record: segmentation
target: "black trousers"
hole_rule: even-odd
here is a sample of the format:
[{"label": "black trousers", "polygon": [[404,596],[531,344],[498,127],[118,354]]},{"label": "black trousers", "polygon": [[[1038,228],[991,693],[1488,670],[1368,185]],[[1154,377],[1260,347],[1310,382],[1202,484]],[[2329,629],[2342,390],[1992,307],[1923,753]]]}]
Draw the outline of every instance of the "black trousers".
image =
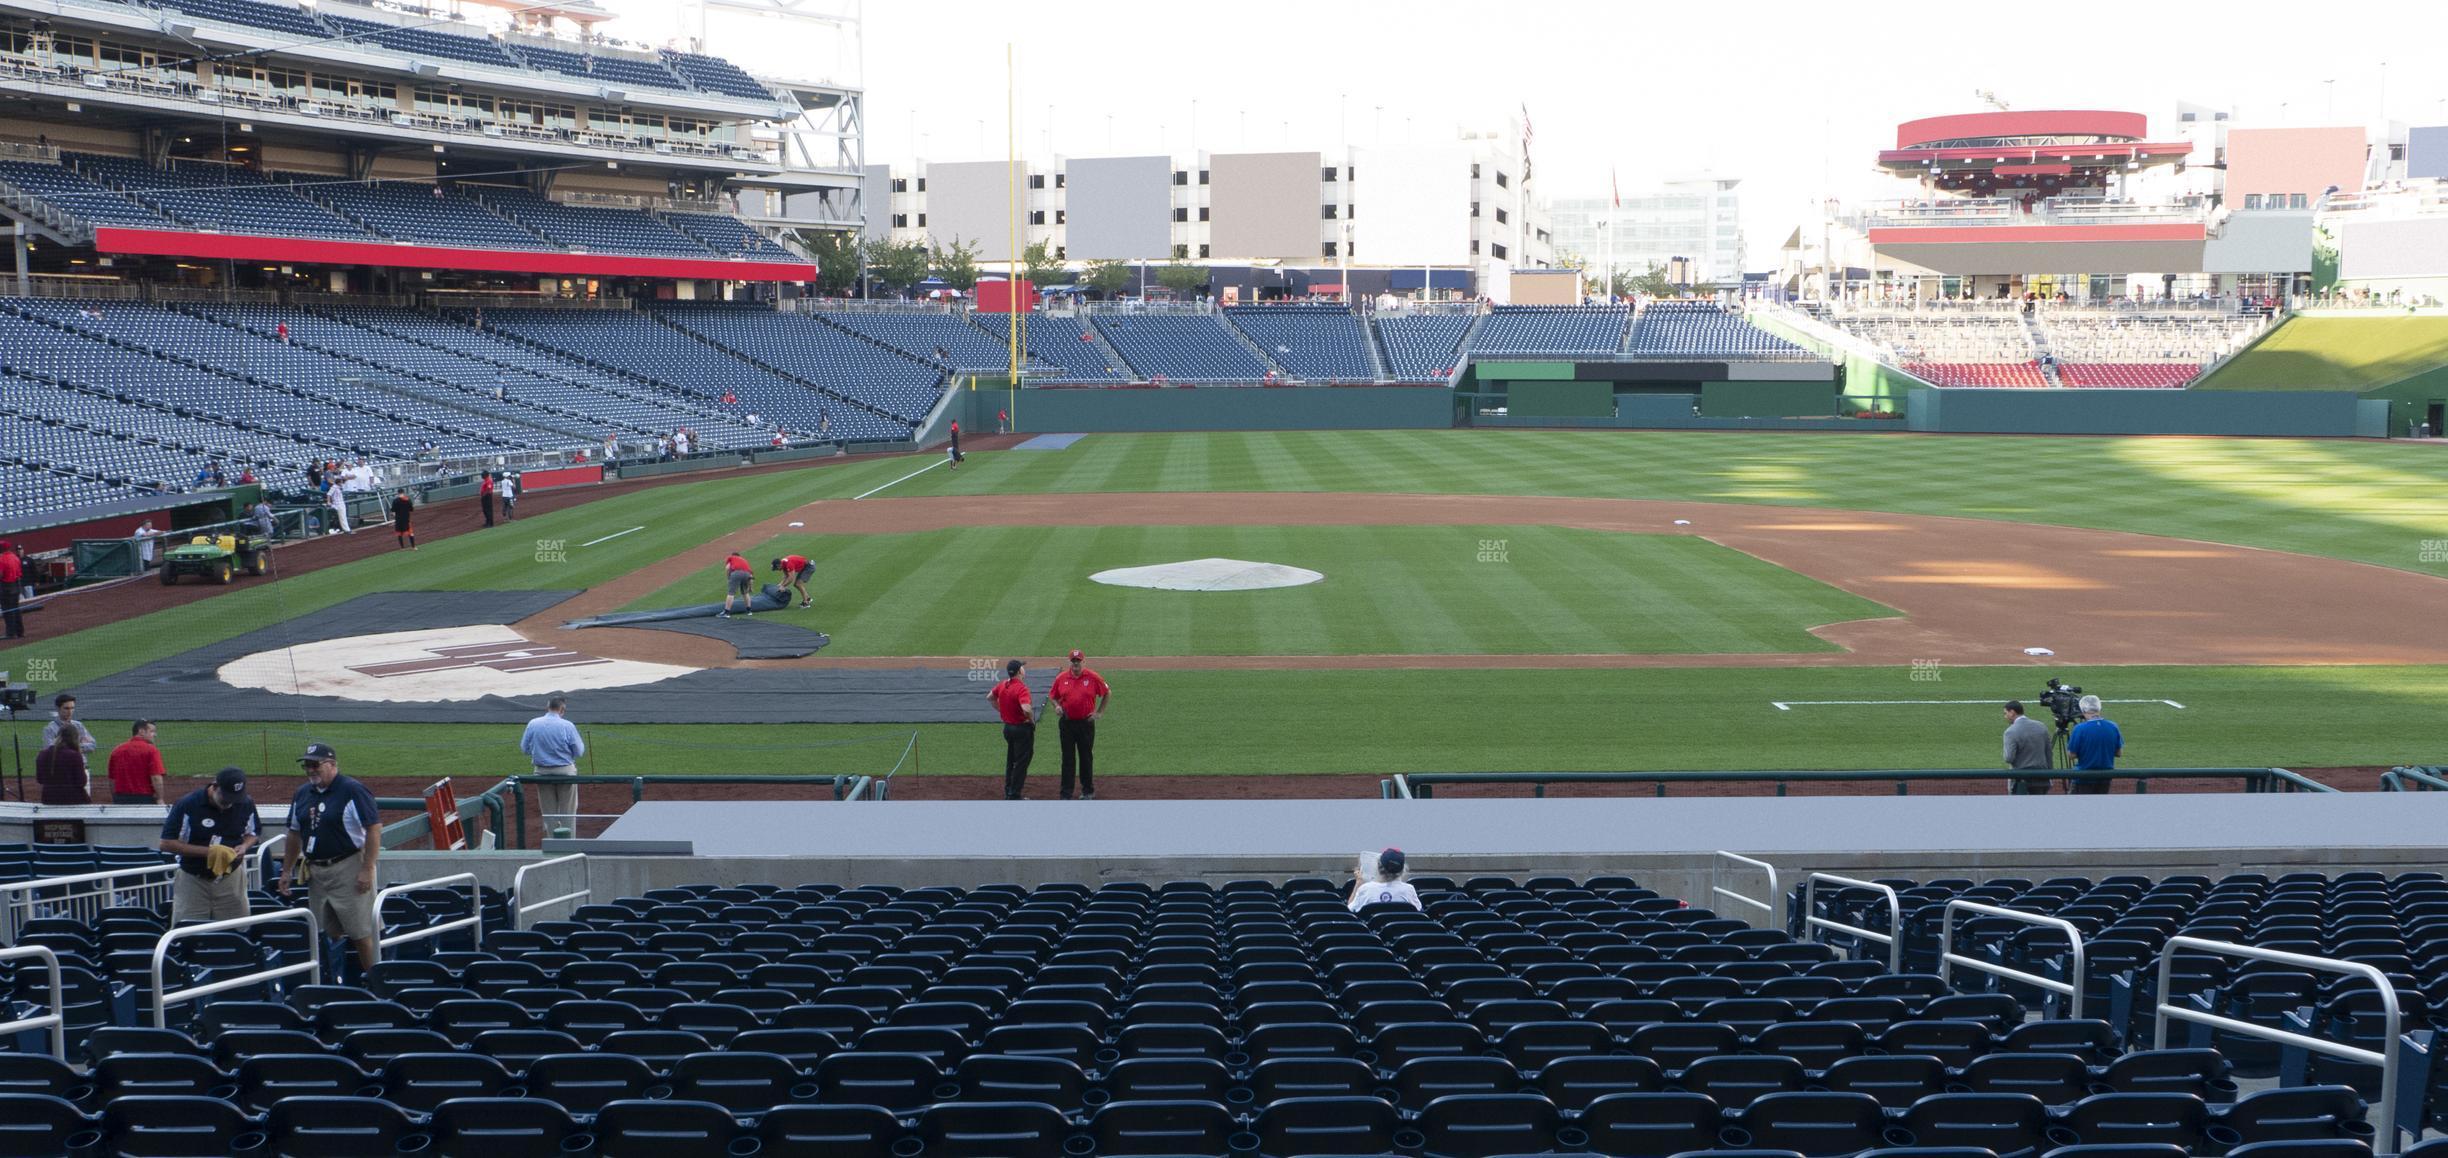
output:
[{"label": "black trousers", "polygon": [[480,494],[480,501],[483,515],[484,525],[488,527],[495,525],[495,499],[493,494],[489,493]]},{"label": "black trousers", "polygon": [[2045,795],[2051,793],[2052,779],[2045,777],[2017,777],[2010,782],[2010,795]]},{"label": "black trousers", "polygon": [[1095,725],[1093,720],[1065,716],[1059,724],[1060,761],[1060,796],[1071,799],[1073,793],[1075,766],[1079,792],[1083,795],[1094,794],[1093,773],[1093,751],[1095,740]]},{"label": "black trousers", "polygon": [[24,638],[26,634],[20,608],[22,591],[17,581],[0,581],[0,624],[5,624],[4,638]]},{"label": "black trousers", "polygon": [[1007,753],[1004,784],[1004,797],[1008,800],[1020,800],[1029,768],[1033,760],[1035,729],[1034,723],[1010,724],[1003,724],[1003,734],[1007,747]]},{"label": "black trousers", "polygon": [[2111,781],[2106,779],[2080,779],[2069,781],[2069,794],[2079,795],[2096,794],[2109,794],[2111,787]]}]

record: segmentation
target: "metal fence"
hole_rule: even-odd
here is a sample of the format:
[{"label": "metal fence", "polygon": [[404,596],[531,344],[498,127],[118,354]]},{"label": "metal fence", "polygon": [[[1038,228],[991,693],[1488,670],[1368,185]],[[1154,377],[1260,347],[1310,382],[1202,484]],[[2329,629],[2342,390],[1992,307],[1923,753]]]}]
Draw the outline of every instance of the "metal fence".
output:
[{"label": "metal fence", "polygon": [[[565,904],[582,903],[591,897],[591,874],[585,854],[573,854],[522,866],[514,876],[510,899],[512,928],[519,929],[528,928],[530,913]],[[530,899],[530,874],[551,870],[561,866],[574,866],[578,884],[574,890],[538,899]]]},{"label": "metal fence", "polygon": [[[2168,1049],[2168,1022],[2174,1019],[2378,1067],[2381,1071],[2379,1104],[2386,1127],[2373,1141],[2374,1154],[2385,1158],[2399,1151],[2398,1104],[2402,1011],[2395,988],[2381,970],[2367,963],[2337,960],[2179,935],[2171,938],[2160,952],[2155,995],[2154,1049]],[[2169,989],[2175,955],[2186,950],[2217,956],[2235,957],[2360,978],[2371,982],[2380,995],[2384,1025],[2383,1048],[2377,1051],[2219,1015],[2171,1003]]]},{"label": "metal fence", "polygon": [[[1985,781],[2004,784],[2030,774],[1998,769],[1893,769],[1885,770],[1807,770],[1488,772],[1441,772],[1400,774],[1381,780],[1381,796],[1390,799],[1432,798],[1438,785],[1527,785],[1533,797],[1545,797],[1548,784],[1654,784],[1654,796],[1665,797],[1669,785],[1744,782],[1773,783],[1777,797],[1787,795],[1789,784],[1890,781],[1897,795],[1909,795],[1909,785],[1922,782]],[[2051,779],[2134,782],[2136,793],[2147,793],[2151,780],[2239,780],[2244,792],[2298,792],[2333,793],[2337,790],[2286,768],[2157,768],[2104,771],[2051,770]]]},{"label": "metal fence", "polygon": [[[395,946],[429,940],[463,928],[471,930],[476,944],[482,945],[482,916],[483,902],[478,880],[474,873],[463,873],[398,885],[380,890],[373,899],[377,928],[376,939],[376,956],[378,961],[385,951]],[[391,898],[422,890],[449,888],[464,881],[469,905],[469,915],[418,928],[412,931],[394,934],[382,918],[383,908]]]},{"label": "metal fence", "polygon": [[178,865],[163,864],[60,877],[39,878],[0,886],[0,940],[13,945],[28,921],[44,917],[64,917],[91,924],[104,909],[123,905],[147,908],[164,908],[170,903]]},{"label": "metal fence", "polygon": [[[1902,916],[1899,896],[1893,888],[1873,882],[1826,873],[1812,873],[1805,879],[1803,913],[1806,934],[1821,929],[1842,933],[1886,945],[1889,973],[1901,972],[1902,940]],[[1822,882],[1840,886],[1876,891],[1883,896],[1889,912],[1890,930],[1883,934],[1868,928],[1850,925],[1818,916],[1815,904],[1817,886]]]},{"label": "metal fence", "polygon": [[[2067,1018],[2082,1018],[2086,972],[2084,941],[2078,926],[2058,918],[1962,900],[1947,901],[1942,916],[1938,973],[1952,987],[1952,966],[1959,965],[1984,973],[2017,981],[2069,997]],[[1959,911],[2018,921],[2063,932],[2072,944],[2068,979],[2060,981],[1954,953],[1955,916]]]},{"label": "metal fence", "polygon": [[[320,959],[321,925],[309,908],[293,908],[171,929],[157,941],[151,959],[149,976],[154,997],[152,1015],[154,1028],[167,1028],[167,1014],[169,1006],[299,973],[309,974],[310,983],[319,984],[322,976]],[[303,962],[269,967],[249,973],[175,991],[166,989],[165,964],[171,946],[180,940],[197,935],[241,929],[276,921],[303,920],[309,927],[308,945],[312,947]]]},{"label": "metal fence", "polygon": [[2448,767],[2432,766],[2400,766],[2381,774],[2380,785],[2382,791],[2448,791]]},{"label": "metal fence", "polygon": [[[1768,862],[1720,850],[1714,854],[1710,877],[1710,893],[1715,900],[1731,901],[1762,913],[1763,927],[1776,927],[1779,923],[1776,916],[1776,903],[1780,895],[1777,869]],[[1766,873],[1767,887],[1763,898],[1756,898],[1722,886],[1721,879],[1728,861],[1762,870]]]}]

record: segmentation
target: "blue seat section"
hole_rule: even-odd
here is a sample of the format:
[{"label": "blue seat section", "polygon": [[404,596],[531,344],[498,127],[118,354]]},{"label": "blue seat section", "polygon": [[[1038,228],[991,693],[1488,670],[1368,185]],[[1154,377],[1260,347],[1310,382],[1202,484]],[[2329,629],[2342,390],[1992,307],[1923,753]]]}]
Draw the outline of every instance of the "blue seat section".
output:
[{"label": "blue seat section", "polygon": [[1389,370],[1396,381],[1417,382],[1442,381],[1460,361],[1460,346],[1475,319],[1472,315],[1450,314],[1378,316],[1373,323],[1382,342]]},{"label": "blue seat section", "polygon": [[156,0],[152,6],[180,12],[200,18],[267,29],[318,40],[331,34],[312,14],[295,5],[257,2],[253,0]]},{"label": "blue seat section", "polygon": [[[1124,380],[1128,375],[1111,365],[1077,316],[1034,314],[1027,316],[1023,335],[1030,360],[1053,368],[1048,372],[1053,381],[1100,382]],[[969,323],[984,331],[999,349],[1009,342],[1011,318],[1009,314],[976,312],[969,315]]]},{"label": "blue seat section", "polygon": [[721,214],[677,212],[666,212],[659,215],[663,220],[720,255],[771,261],[803,262],[803,259],[735,217]]},{"label": "blue seat section", "polygon": [[1611,306],[1495,306],[1471,343],[1471,353],[1546,353],[1550,354],[1611,353],[1619,349],[1629,315],[1627,308]]},{"label": "blue seat section", "polygon": [[629,57],[598,54],[581,46],[574,45],[567,49],[545,47],[518,41],[513,48],[530,66],[571,76],[590,78],[610,83],[689,92],[691,87],[660,61],[641,61]]},{"label": "blue seat section", "polygon": [[1293,305],[1236,307],[1225,310],[1225,317],[1289,373],[1311,381],[1374,381],[1377,373],[1367,346],[1367,335],[1361,322],[1344,306]]},{"label": "blue seat section", "polygon": [[485,311],[484,328],[579,363],[637,379],[661,389],[715,398],[731,392],[741,413],[755,413],[769,425],[777,424],[797,436],[818,435],[844,443],[908,439],[912,424],[851,404],[846,398],[821,391],[814,384],[749,363],[647,314],[613,310],[506,309]]},{"label": "blue seat section", "polygon": [[0,180],[24,193],[40,199],[90,226],[117,226],[155,229],[178,228],[178,223],[64,166],[32,161],[0,160]]},{"label": "blue seat section", "polygon": [[1220,319],[1210,314],[1156,314],[1134,315],[1106,314],[1092,316],[1091,322],[1141,378],[1163,377],[1176,381],[1261,381],[1270,369],[1225,329]]},{"label": "blue seat section", "polygon": [[[723,1154],[1149,1156],[1667,1154],[2060,1158],[2371,1154],[2370,1100],[2344,1081],[2301,1080],[2244,1093],[2218,1049],[2139,1049],[2100,1019],[2043,1018],[1967,973],[1963,989],[1663,897],[1626,877],[1415,878],[1423,905],[1348,910],[1333,880],[946,886],[688,884],[587,905],[526,930],[506,927],[507,898],[484,889],[485,942],[399,955],[350,986],[280,980],[245,986],[176,1010],[163,1030],[132,999],[168,923],[165,902],[131,899],[91,917],[38,916],[17,938],[57,952],[81,1070],[52,1057],[0,1051],[0,1140],[10,1153],[657,1155]],[[1943,896],[2048,905],[2072,920],[2210,928],[2238,918],[2247,939],[2368,941],[2386,913],[2406,956],[2432,957],[2429,921],[2448,885],[2430,872],[2278,881],[2265,876],[1898,882],[1916,912]],[[164,978],[189,987],[296,959],[313,946],[204,933],[173,947]],[[399,898],[384,920],[408,925],[456,915],[465,898],[438,890],[430,906]],[[90,871],[103,855],[14,846],[0,850],[52,870]],[[1984,956],[2021,935],[1965,925],[1958,951]],[[2288,971],[2246,970],[2202,990],[2271,989]],[[15,999],[49,998],[41,969],[19,967],[5,979]]]},{"label": "blue seat section", "polygon": [[507,68],[518,68],[522,65],[501,44],[486,36],[447,31],[435,26],[403,27],[351,18],[326,12],[323,18],[339,35],[356,38],[360,43],[379,46],[421,58],[434,58]]},{"label": "blue seat section", "polygon": [[949,313],[885,313],[833,311],[816,315],[829,323],[919,359],[968,370],[1008,370],[1008,338],[998,340]]},{"label": "blue seat section", "polygon": [[762,101],[772,101],[774,97],[769,89],[737,66],[721,58],[666,49],[662,54],[663,61],[672,70],[698,90],[709,93]]},{"label": "blue seat section", "polygon": [[1644,306],[1636,319],[1628,348],[1634,353],[1678,355],[1706,358],[1760,355],[1787,357],[1805,354],[1800,347],[1748,323],[1739,316],[1711,302],[1657,301]]},{"label": "blue seat section", "polygon": [[498,250],[556,251],[564,247],[545,240],[469,198],[452,194],[445,188],[429,183],[386,181],[354,183],[301,178],[301,192],[372,232],[394,239],[429,245]]},{"label": "blue seat section", "polygon": [[462,186],[461,191],[474,193],[485,205],[559,245],[596,252],[703,258],[713,255],[712,249],[650,215],[636,210],[563,204],[527,190],[498,186]]},{"label": "blue seat section", "polygon": [[189,226],[223,232],[277,236],[369,241],[372,235],[349,220],[307,199],[300,190],[284,182],[275,182],[240,166],[179,160],[166,169],[155,169],[136,159],[95,154],[62,154],[82,172]]},{"label": "blue seat section", "polygon": [[683,330],[905,424],[916,424],[934,407],[944,391],[945,375],[941,369],[838,329],[813,316],[740,306],[661,307],[658,315]]}]

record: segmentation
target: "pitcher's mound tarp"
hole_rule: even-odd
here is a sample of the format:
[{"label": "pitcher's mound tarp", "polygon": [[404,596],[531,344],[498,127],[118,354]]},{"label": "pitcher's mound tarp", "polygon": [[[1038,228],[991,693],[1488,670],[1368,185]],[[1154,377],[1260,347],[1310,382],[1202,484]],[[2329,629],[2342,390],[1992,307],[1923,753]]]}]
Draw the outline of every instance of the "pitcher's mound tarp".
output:
[{"label": "pitcher's mound tarp", "polygon": [[[598,627],[632,626],[670,621],[717,617],[724,609],[723,603],[715,602],[672,608],[616,612],[565,622],[564,627],[575,629]],[[791,605],[788,589],[778,584],[768,583],[750,597],[747,610],[751,612],[770,612],[788,609]]]},{"label": "pitcher's mound tarp", "polygon": [[781,659],[798,658],[812,654],[828,645],[831,639],[827,633],[769,619],[735,618],[706,618],[618,624],[588,624],[592,626],[618,626],[635,629],[668,631],[715,639],[731,644],[740,659]]},{"label": "pitcher's mound tarp", "polygon": [[[992,722],[995,714],[970,673],[958,669],[836,670],[679,669],[683,674],[620,686],[584,687],[588,674],[603,671],[610,661],[524,641],[507,627],[577,595],[577,591],[397,592],[369,595],[80,685],[80,707],[97,719],[521,724],[543,710],[544,694],[492,695],[470,689],[463,698],[429,694],[366,698],[237,686],[220,678],[222,669],[248,657],[366,638],[369,655],[341,659],[357,677],[453,675],[478,666],[507,671],[566,673],[574,716],[587,723],[891,723]],[[418,633],[473,626],[498,627],[500,639],[443,647],[384,642]],[[312,691],[317,685],[303,672],[295,685]]]}]

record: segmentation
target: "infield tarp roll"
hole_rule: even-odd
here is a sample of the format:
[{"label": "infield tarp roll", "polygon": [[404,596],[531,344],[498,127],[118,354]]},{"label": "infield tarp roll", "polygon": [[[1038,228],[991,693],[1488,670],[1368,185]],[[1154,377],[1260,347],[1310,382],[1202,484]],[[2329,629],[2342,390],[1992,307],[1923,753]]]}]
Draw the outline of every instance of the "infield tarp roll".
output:
[{"label": "infield tarp roll", "polygon": [[[616,612],[566,622],[563,626],[572,629],[625,626],[660,622],[714,617],[726,609],[722,603],[716,602],[672,608]],[[748,612],[767,612],[785,610],[791,606],[788,590],[781,585],[769,583],[750,596]]]}]

